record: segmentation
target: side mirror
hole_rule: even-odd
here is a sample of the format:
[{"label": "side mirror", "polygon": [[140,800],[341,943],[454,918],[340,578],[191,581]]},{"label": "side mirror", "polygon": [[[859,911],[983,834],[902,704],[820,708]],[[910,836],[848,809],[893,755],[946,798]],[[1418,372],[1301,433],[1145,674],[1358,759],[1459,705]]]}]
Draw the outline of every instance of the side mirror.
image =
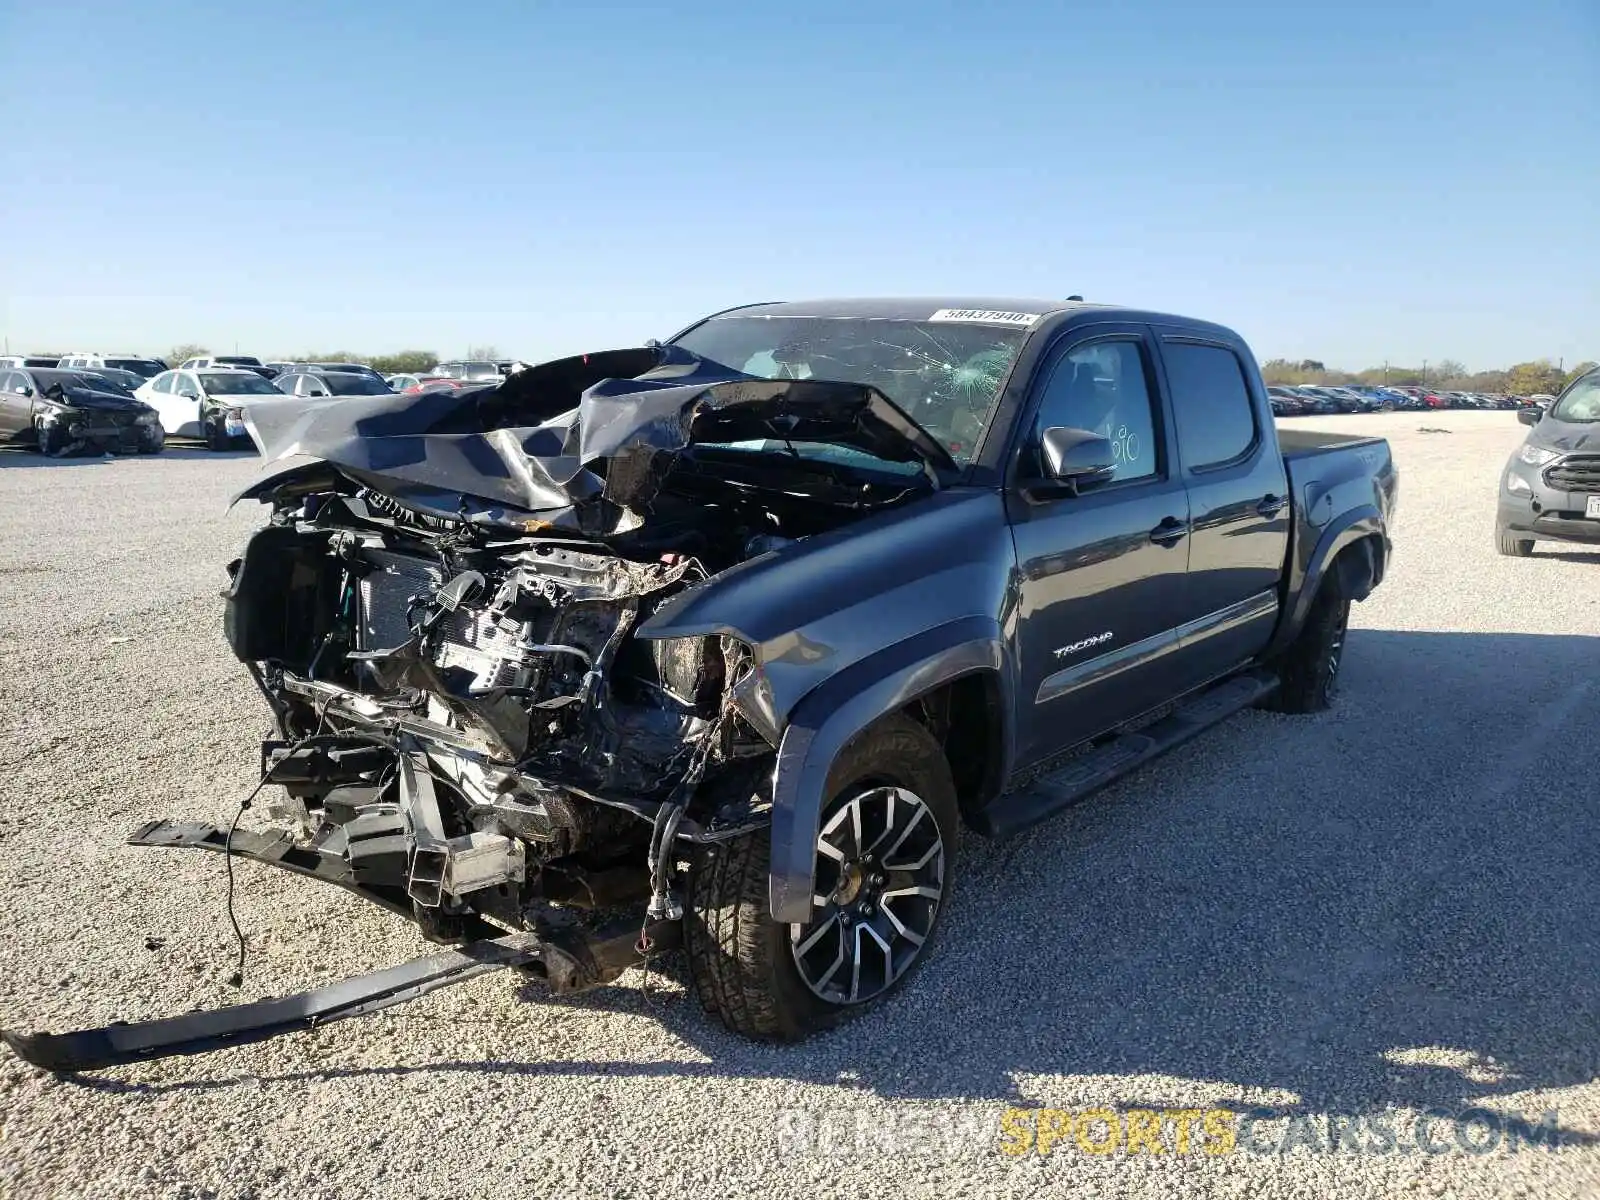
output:
[{"label": "side mirror", "polygon": [[1109,481],[1113,476],[1116,464],[1111,441],[1087,430],[1065,427],[1050,427],[1044,431],[1041,440],[1041,458],[1048,482],[1059,485],[1074,496],[1084,489]]},{"label": "side mirror", "polygon": [[30,397],[34,395],[34,390],[29,386],[23,385],[14,389],[16,394],[26,397]]},{"label": "side mirror", "polygon": [[1533,426],[1538,424],[1544,415],[1544,411],[1537,406],[1529,408],[1518,409],[1518,419],[1523,425]]},{"label": "side mirror", "polygon": [[181,398],[198,401],[200,397],[198,393],[192,390],[182,390],[177,393]]}]

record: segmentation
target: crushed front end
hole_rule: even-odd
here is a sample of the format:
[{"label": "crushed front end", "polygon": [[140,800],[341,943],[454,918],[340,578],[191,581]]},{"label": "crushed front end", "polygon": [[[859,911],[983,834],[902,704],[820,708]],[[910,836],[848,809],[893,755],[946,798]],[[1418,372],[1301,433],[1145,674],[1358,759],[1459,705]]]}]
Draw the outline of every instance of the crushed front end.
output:
[{"label": "crushed front end", "polygon": [[[528,968],[560,991],[600,985],[678,942],[695,865],[768,826],[781,726],[762,652],[729,627],[640,629],[693,589],[713,589],[744,564],[938,490],[949,457],[879,392],[859,384],[756,380],[665,346],[541,363],[493,387],[298,404],[281,401],[246,407],[244,419],[269,466],[244,494],[271,509],[227,571],[223,631],[272,711],[277,735],[262,746],[261,783],[274,832],[158,820],[134,832],[133,845],[205,849],[267,863],[347,889],[417,924],[428,939],[460,949],[289,998],[65,1035],[0,1033],[28,1061],[53,1070],[79,1070],[234,1045],[376,1009],[500,966]],[[837,448],[822,457],[799,454],[796,442]]]},{"label": "crushed front end", "polygon": [[226,594],[225,630],[234,652],[250,666],[276,716],[280,738],[264,747],[263,776],[283,789],[272,810],[301,831],[306,845],[344,859],[358,885],[402,902],[429,938],[454,942],[473,937],[483,917],[511,930],[538,931],[563,918],[553,906],[603,909],[641,899],[656,919],[678,915],[673,847],[678,841],[727,835],[762,820],[774,748],[736,714],[732,689],[752,667],[747,649],[725,636],[648,642],[630,635],[662,602],[708,575],[700,557],[655,546],[628,554],[579,538],[518,537],[408,510],[392,498],[339,477],[328,489],[279,495],[271,523],[250,538]]}]

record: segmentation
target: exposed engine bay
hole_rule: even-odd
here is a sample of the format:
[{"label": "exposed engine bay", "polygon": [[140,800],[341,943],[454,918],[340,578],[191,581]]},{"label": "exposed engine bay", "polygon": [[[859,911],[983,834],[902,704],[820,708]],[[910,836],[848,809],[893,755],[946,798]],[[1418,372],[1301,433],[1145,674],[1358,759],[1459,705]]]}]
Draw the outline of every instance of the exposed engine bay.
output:
[{"label": "exposed engine bay", "polygon": [[[272,705],[280,737],[264,748],[264,779],[285,789],[271,811],[295,827],[301,845],[346,860],[354,885],[408,909],[428,936],[449,943],[480,934],[482,917],[511,930],[540,930],[563,918],[551,905],[599,908],[647,898],[647,920],[681,916],[678,847],[746,832],[766,821],[778,734],[755,701],[761,668],[752,648],[727,635],[646,639],[634,633],[662,604],[733,567],[937,488],[941,448],[917,444],[916,429],[879,394],[853,384],[727,379],[724,369],[663,349],[604,354],[533,368],[494,388],[250,414],[266,457],[310,453],[317,461],[285,470],[247,492],[272,504],[273,516],[232,566],[225,618],[228,639]],[[527,430],[502,427],[512,410],[543,421]],[[605,378],[617,366],[651,365],[636,379]],[[455,457],[475,464],[470,477],[453,471]]]}]

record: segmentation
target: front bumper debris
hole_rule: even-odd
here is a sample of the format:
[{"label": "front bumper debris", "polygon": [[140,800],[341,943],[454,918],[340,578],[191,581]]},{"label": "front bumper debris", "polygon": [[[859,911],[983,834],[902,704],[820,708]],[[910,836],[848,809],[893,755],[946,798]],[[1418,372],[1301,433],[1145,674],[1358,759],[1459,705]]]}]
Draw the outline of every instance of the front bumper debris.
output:
[{"label": "front bumper debris", "polygon": [[[475,916],[460,930],[470,943],[407,963],[293,995],[138,1023],[122,1023],[64,1034],[0,1032],[0,1039],[27,1063],[56,1073],[74,1073],[249,1044],[383,1009],[495,970],[515,967],[542,979],[554,995],[608,984],[628,969],[678,947],[682,930],[677,922],[651,921],[642,928],[637,917],[621,918],[591,930],[577,924],[510,934]],[[413,918],[414,908],[404,889],[362,884],[341,856],[297,846],[288,835],[234,831],[230,853],[336,885],[394,913]],[[227,833],[205,823],[153,821],[139,828],[128,840],[132,845],[194,848],[229,853]]]},{"label": "front bumper debris", "polygon": [[295,995],[146,1022],[122,1023],[65,1034],[0,1032],[0,1039],[29,1064],[54,1072],[67,1073],[95,1070],[169,1056],[194,1054],[262,1041],[284,1033],[310,1029],[333,1021],[373,1012],[500,968],[524,965],[538,957],[539,943],[534,934],[519,934],[480,942]]}]

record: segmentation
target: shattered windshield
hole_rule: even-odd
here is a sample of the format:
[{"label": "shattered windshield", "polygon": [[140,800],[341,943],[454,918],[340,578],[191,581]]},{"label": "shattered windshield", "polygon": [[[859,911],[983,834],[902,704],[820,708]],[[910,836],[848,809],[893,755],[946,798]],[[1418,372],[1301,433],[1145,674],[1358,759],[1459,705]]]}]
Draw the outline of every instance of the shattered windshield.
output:
[{"label": "shattered windshield", "polygon": [[700,356],[745,373],[767,379],[817,379],[865,384],[877,388],[949,450],[958,464],[969,462],[993,413],[999,389],[1019,351],[1028,331],[959,323],[880,319],[729,315],[708,320],[677,339],[676,344]]}]

